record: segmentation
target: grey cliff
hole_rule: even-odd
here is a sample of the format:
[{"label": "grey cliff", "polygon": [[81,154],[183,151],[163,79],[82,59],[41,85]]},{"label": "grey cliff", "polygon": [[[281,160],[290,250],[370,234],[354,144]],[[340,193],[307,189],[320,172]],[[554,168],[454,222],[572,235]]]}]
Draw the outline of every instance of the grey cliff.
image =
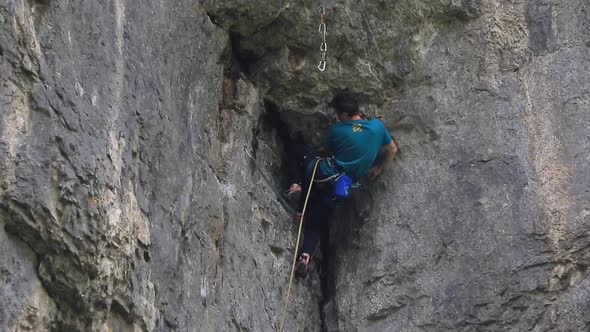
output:
[{"label": "grey cliff", "polygon": [[[278,331],[298,227],[277,195],[286,184],[282,147],[267,112],[277,111],[312,144],[319,144],[331,118],[326,103],[335,92],[348,88],[361,100],[365,114],[382,119],[397,141],[401,153],[376,182],[363,181],[347,205],[337,211],[329,247],[306,280],[295,280],[286,322],[286,331],[590,331],[590,3],[586,0],[468,0],[326,1],[195,0],[164,1],[110,0],[98,1],[0,0],[0,331]],[[319,4],[326,7],[327,39],[326,72],[316,69],[320,59]]]}]

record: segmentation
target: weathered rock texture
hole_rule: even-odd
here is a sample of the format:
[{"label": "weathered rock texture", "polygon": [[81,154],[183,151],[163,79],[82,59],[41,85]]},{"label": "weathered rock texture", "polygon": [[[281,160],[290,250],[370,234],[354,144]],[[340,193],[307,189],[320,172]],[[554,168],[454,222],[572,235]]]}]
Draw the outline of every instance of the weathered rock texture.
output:
[{"label": "weathered rock texture", "polygon": [[0,9],[0,329],[9,330],[269,331],[277,329],[295,240],[295,226],[274,195],[284,177],[279,144],[264,114],[266,108],[278,109],[292,126],[297,126],[316,144],[328,123],[325,102],[334,91],[349,87],[364,103],[366,113],[381,117],[398,141],[401,152],[397,160],[375,184],[363,186],[336,218],[321,292],[318,272],[295,284],[286,330],[399,331],[588,331],[590,327],[590,75],[590,5],[587,0],[553,1],[422,0],[418,1],[324,1],[328,15],[328,69],[319,74],[318,1],[179,1],[169,2],[118,0],[76,3],[34,0],[1,0]]},{"label": "weathered rock texture", "polygon": [[[2,1],[0,38],[1,52],[1,184],[2,264],[0,329],[67,330],[272,330],[277,323],[293,245],[292,224],[246,155],[246,151],[258,158],[269,178],[271,167],[266,164],[279,159],[252,139],[252,130],[257,128],[262,105],[252,84],[236,78],[230,95],[222,96],[223,68],[222,56],[228,37],[213,24],[198,5],[190,1],[172,2],[112,1],[79,3],[21,1]],[[303,318],[299,326],[311,329],[320,325],[317,305],[292,306],[290,318]],[[297,303],[318,303],[319,287],[297,288]]]},{"label": "weathered rock texture", "polygon": [[482,18],[459,25],[455,23],[442,25],[422,61],[424,77],[417,80],[408,79],[397,97],[384,107],[384,119],[399,140],[403,154],[389,174],[370,190],[370,199],[359,199],[357,209],[366,217],[347,221],[354,231],[341,232],[336,241],[338,255],[336,289],[335,300],[340,327],[346,330],[444,330],[587,331],[590,327],[590,300],[588,267],[590,256],[590,76],[590,4],[586,1],[571,1],[566,4],[548,1],[517,2],[489,4]]}]

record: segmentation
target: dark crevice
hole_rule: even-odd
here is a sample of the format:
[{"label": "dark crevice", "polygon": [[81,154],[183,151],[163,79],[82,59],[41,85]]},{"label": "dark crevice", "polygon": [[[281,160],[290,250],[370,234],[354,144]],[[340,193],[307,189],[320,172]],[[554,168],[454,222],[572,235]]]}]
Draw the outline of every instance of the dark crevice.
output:
[{"label": "dark crevice", "polygon": [[[265,112],[261,116],[259,120],[259,124],[254,131],[254,139],[252,144],[254,145],[258,138],[270,132],[275,132],[276,136],[269,145],[275,155],[281,159],[284,166],[287,162],[283,151],[284,147],[281,135],[286,134],[296,140],[301,141],[315,150],[321,145],[321,139],[318,140],[322,135],[329,124],[328,120],[321,114],[305,114],[294,111],[282,109],[271,100],[265,99],[263,100]],[[286,167],[283,168],[281,177],[283,185],[287,185],[286,180]]]},{"label": "dark crevice", "polygon": [[231,45],[232,55],[235,59],[235,62],[240,64],[243,66],[239,69],[247,76],[251,76],[251,69],[257,62],[259,58],[257,55],[252,52],[249,52],[240,48],[242,39],[241,35],[235,31],[230,31],[229,33]]},{"label": "dark crevice", "polygon": [[[282,196],[283,189],[287,186],[287,178],[286,155],[283,153],[284,147],[282,140],[277,134],[285,130],[281,117],[278,106],[267,100],[263,100],[264,112],[259,116],[257,124],[253,129],[250,151],[252,158],[250,161],[250,169],[251,173],[258,171],[263,178],[270,190],[272,190],[277,199],[287,212],[292,213],[295,211],[295,207]],[[269,150],[278,163],[266,163],[257,161],[256,154],[259,149]]]},{"label": "dark crevice", "polygon": [[51,1],[49,0],[31,0],[31,2],[35,5],[49,6],[49,5]]},{"label": "dark crevice", "polygon": [[133,318],[131,316],[129,308],[124,304],[120,301],[116,299],[114,299],[111,303],[110,308],[110,312],[113,313],[117,314],[119,317],[123,318],[126,322],[131,323],[133,322]]},{"label": "dark crevice", "polygon": [[[313,115],[307,115],[297,112],[280,109],[276,104],[269,100],[264,100],[265,111],[259,120],[259,124],[253,133],[254,137],[265,136],[269,133],[273,133],[277,136],[273,138],[266,138],[273,141],[271,145],[280,150],[275,152],[283,162],[279,174],[273,174],[282,188],[289,186],[286,163],[286,156],[283,152],[283,141],[287,135],[294,139],[314,147],[313,137],[320,134],[320,127],[327,127],[328,121],[324,118],[319,118]],[[312,267],[319,277],[320,281],[320,291],[321,295],[317,302],[322,331],[335,331],[336,313],[334,302],[335,288],[335,251],[329,239],[323,238],[320,242],[320,247],[313,260]],[[304,125],[308,122],[312,122],[319,126]],[[282,251],[274,254],[281,254]]]},{"label": "dark crevice", "polygon": [[222,55],[223,72],[222,97],[220,101],[219,117],[223,116],[222,112],[227,109],[234,110],[237,108],[236,101],[238,92],[237,87],[237,83],[243,76],[244,63],[240,60],[235,52],[235,48],[233,43],[226,47]]},{"label": "dark crevice", "polygon": [[276,118],[281,116],[278,113],[278,109],[276,105],[266,100],[263,100],[264,112],[259,117],[256,125],[252,131],[252,140],[250,150],[253,158],[256,159],[256,154],[261,147],[260,141],[264,141],[268,143],[263,148],[271,148],[273,153],[284,163],[282,151],[282,146],[280,140],[272,140],[273,131],[277,130]]},{"label": "dark crevice", "polygon": [[50,6],[51,2],[51,0],[29,0],[30,4],[32,8],[32,13],[35,14],[35,25],[39,25],[40,24],[39,17],[46,13]]},{"label": "dark crevice", "polygon": [[320,276],[321,297],[319,303],[320,316],[322,325],[322,331],[328,332],[329,331],[338,331],[336,303],[336,284],[335,265],[334,261],[335,255],[335,251],[331,249],[329,244],[325,246],[322,246],[322,258]]},{"label": "dark crevice", "polygon": [[205,14],[209,19],[212,24],[221,29],[223,29],[223,28],[220,24],[217,18],[218,17],[216,17],[207,11],[205,11]]}]

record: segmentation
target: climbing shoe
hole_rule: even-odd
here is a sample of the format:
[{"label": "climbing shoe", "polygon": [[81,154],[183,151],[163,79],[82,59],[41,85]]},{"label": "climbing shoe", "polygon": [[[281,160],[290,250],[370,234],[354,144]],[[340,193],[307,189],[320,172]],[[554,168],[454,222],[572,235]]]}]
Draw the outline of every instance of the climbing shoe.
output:
[{"label": "climbing shoe", "polygon": [[295,272],[297,276],[301,278],[305,278],[307,275],[308,267],[310,259],[310,255],[306,253],[303,253],[298,260],[295,268]]}]

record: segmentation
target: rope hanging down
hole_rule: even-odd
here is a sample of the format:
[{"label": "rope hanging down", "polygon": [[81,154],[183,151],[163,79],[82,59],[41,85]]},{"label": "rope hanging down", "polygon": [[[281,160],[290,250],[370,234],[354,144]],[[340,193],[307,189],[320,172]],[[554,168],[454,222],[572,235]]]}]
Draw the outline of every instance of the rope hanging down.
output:
[{"label": "rope hanging down", "polygon": [[283,311],[279,331],[282,332],[284,331],[284,324],[288,306],[290,297],[290,293],[295,271],[295,267],[297,260],[297,253],[301,236],[306,209],[314,180],[317,168],[320,160],[318,158],[315,162],[312,175],[309,184],[301,215],[296,243],[295,250],[289,282]]},{"label": "rope hanging down", "polygon": [[321,59],[319,63],[318,68],[321,72],[325,71],[327,62],[326,61],[327,44],[326,41],[327,26],[325,20],[326,11],[324,6],[320,6],[319,9],[320,20],[320,24],[318,30],[321,36],[322,40],[320,47],[320,51]]}]

